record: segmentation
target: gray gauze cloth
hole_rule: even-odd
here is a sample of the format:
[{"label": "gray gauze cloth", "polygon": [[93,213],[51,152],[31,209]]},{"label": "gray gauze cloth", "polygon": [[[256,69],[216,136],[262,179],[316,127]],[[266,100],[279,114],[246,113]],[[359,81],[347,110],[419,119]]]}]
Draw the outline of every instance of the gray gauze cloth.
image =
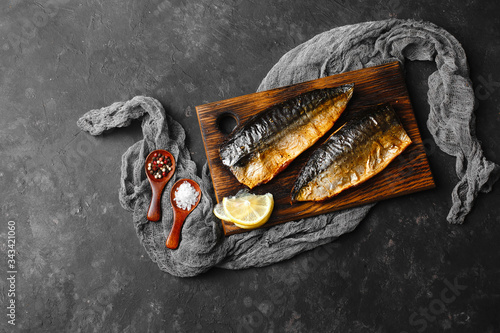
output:
[{"label": "gray gauze cloth", "polygon": [[[143,117],[142,126],[144,139],[134,144],[123,154],[119,195],[121,205],[132,212],[138,237],[152,260],[157,263],[160,269],[173,275],[184,277],[198,275],[214,266],[230,269],[264,266],[290,258],[299,253],[333,241],[341,235],[353,230],[367,214],[372,205],[367,205],[225,237],[220,222],[213,214],[213,191],[208,168],[206,163],[200,178],[185,143],[186,135],[184,129],[166,113],[158,101],[149,97],[138,96],[126,102],[118,102],[104,108],[90,111],[78,120],[78,126],[94,136],[112,128],[126,126],[134,119]],[[456,172],[459,181],[452,192],[452,206],[448,216],[449,223],[462,223],[479,192],[488,192],[500,173],[497,165],[485,159],[479,143],[474,134],[475,125],[473,112],[475,100],[464,51],[459,42],[445,30],[430,23],[411,20],[392,19],[339,27],[320,34],[286,53],[270,71],[259,86],[258,91],[270,89],[397,60],[404,65],[405,60],[434,61],[438,69],[430,75],[428,97],[430,112],[427,125],[438,147],[446,153],[456,157]],[[188,217],[183,227],[179,248],[175,250],[166,249],[165,242],[172,226],[172,213],[168,195],[162,197],[162,222],[148,222],[146,216],[151,197],[151,190],[144,171],[144,161],[150,151],[161,148],[171,152],[177,163],[177,172],[164,190],[169,194],[172,184],[179,178],[191,178],[200,184],[202,195],[200,204]]]}]

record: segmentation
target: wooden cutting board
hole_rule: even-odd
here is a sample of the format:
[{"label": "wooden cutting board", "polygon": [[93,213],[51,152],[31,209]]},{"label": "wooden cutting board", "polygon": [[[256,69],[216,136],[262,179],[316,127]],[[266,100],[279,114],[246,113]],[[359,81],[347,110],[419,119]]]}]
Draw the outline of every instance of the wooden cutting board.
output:
[{"label": "wooden cutting board", "polygon": [[[223,197],[231,196],[246,187],[239,183],[229,170],[223,165],[219,156],[219,147],[228,135],[223,133],[220,127],[221,120],[225,117],[233,117],[238,124],[242,124],[250,118],[270,106],[284,101],[307,91],[350,83],[355,83],[354,94],[345,111],[332,130],[314,146],[302,154],[281,173],[268,183],[254,188],[251,192],[259,194],[272,193],[275,201],[275,207],[269,220],[262,228],[290,221],[374,202],[435,187],[433,179],[412,108],[402,71],[398,62],[393,62],[387,64],[335,75],[276,89],[251,94],[202,105],[196,107],[199,122],[217,201],[221,202]],[[322,202],[306,202],[290,203],[290,192],[301,168],[313,150],[327,138],[342,122],[346,115],[352,114],[369,105],[389,102],[400,118],[405,129],[412,140],[412,144],[383,171],[367,181],[353,188],[346,190],[330,200]],[[245,231],[228,222],[222,221],[225,234],[229,235]]]}]

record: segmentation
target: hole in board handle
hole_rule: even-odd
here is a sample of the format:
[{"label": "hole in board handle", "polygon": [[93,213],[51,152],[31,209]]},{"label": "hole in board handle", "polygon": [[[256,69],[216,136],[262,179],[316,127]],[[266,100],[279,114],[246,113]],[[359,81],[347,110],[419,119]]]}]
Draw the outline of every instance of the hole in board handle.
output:
[{"label": "hole in board handle", "polygon": [[239,121],[238,117],[234,114],[230,112],[225,112],[218,116],[216,123],[219,131],[226,135],[230,134],[236,127],[239,123]]}]

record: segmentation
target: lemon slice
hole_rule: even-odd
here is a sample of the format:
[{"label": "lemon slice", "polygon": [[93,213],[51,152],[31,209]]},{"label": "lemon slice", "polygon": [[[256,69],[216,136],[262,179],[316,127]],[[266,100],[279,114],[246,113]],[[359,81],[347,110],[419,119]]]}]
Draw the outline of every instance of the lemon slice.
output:
[{"label": "lemon slice", "polygon": [[226,215],[224,207],[222,203],[218,203],[220,204],[216,204],[213,211],[215,216],[220,219],[226,221],[232,222],[230,218]]},{"label": "lemon slice", "polygon": [[263,195],[259,195],[248,193],[242,193],[233,197],[224,198],[222,203],[226,216],[239,227],[249,229],[258,227],[266,223],[271,215],[274,205],[273,195],[269,193]]},{"label": "lemon slice", "polygon": [[274,207],[274,202],[272,194],[268,193],[264,195],[258,195],[249,193],[245,191],[241,191],[233,197],[223,198],[223,202],[216,205],[213,211],[215,216],[222,220],[234,223],[237,226],[241,228],[248,229],[256,228],[266,223],[270,216]]}]

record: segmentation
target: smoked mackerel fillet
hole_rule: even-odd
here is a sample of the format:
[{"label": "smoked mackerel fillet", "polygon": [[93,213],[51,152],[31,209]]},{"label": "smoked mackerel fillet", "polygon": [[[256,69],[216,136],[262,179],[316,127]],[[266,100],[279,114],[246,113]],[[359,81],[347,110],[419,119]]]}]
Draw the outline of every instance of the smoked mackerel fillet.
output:
[{"label": "smoked mackerel fillet", "polygon": [[353,93],[354,84],[348,84],[338,87],[313,90],[271,107],[259,113],[234,131],[226,141],[220,146],[220,156],[223,164],[228,167],[240,183],[244,184],[250,188],[266,183],[287,167],[297,156],[310,147],[331,128],[344,110]]},{"label": "smoked mackerel fillet", "polygon": [[314,151],[300,172],[292,190],[291,197],[292,201],[321,201],[332,197],[344,190],[359,184],[375,175],[381,171],[410,144],[411,140],[405,131],[393,108],[388,104],[382,104],[360,111],[360,113],[349,120],[330,136],[327,141]]}]

